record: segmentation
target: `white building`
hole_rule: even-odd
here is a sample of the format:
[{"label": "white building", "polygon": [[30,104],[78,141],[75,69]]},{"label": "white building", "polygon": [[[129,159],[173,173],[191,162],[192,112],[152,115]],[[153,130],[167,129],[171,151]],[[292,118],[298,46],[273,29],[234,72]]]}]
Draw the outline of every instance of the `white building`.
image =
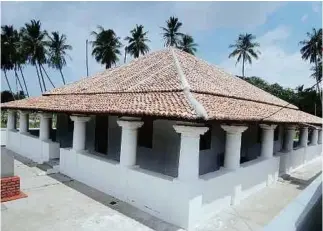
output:
[{"label": "white building", "polygon": [[[60,172],[99,190],[125,201],[161,219],[187,229],[192,228],[197,221],[203,221],[221,209],[238,203],[243,199],[260,189],[274,183],[280,174],[287,173],[313,159],[321,157],[322,140],[321,119],[301,111],[296,107],[261,90],[244,81],[177,49],[169,48],[137,59],[126,65],[110,69],[96,75],[48,92],[39,97],[10,102],[1,105],[2,109],[8,109],[7,148],[40,163],[56,158],[60,159]],[[39,112],[41,118],[39,136],[31,135],[28,129],[28,114],[32,111]],[[57,115],[56,133],[51,128],[51,119],[53,114]],[[19,132],[15,126],[16,112],[19,112]],[[294,141],[295,133],[299,129],[300,138],[298,142]]]}]

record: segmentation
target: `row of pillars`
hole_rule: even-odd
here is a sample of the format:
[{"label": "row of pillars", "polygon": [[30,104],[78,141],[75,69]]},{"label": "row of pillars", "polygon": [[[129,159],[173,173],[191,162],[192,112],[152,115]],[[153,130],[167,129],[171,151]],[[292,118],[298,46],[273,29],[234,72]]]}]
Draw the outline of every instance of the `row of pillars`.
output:
[{"label": "row of pillars", "polygon": [[[39,139],[45,141],[50,139],[50,135],[52,118],[52,114],[48,113],[40,113],[40,124]],[[29,116],[28,112],[24,111],[19,111],[19,132],[23,134],[24,134],[28,133],[29,125]],[[14,111],[8,111],[7,125],[7,129],[10,130],[15,130],[16,126],[16,112]]]},{"label": "row of pillars", "polygon": [[[199,175],[199,142],[200,136],[207,132],[208,128],[196,124],[182,125],[178,124],[173,126],[176,132],[181,134],[179,163],[178,172],[178,178],[182,180],[191,180],[198,179]],[[120,160],[120,165],[127,167],[134,166],[136,163],[137,137],[138,129],[145,123],[139,119],[141,118],[124,117],[116,121],[122,129]],[[225,154],[224,161],[224,168],[234,170],[240,167],[241,138],[243,132],[249,127],[241,125],[220,125],[226,132]],[[91,117],[76,115],[70,117],[74,123],[73,140],[73,150],[80,151],[85,149],[86,137],[86,124]],[[274,131],[277,125],[261,124],[260,127],[262,129],[261,152],[260,156],[264,158],[269,158],[273,157],[274,139]],[[50,125],[51,114],[45,113],[40,113],[40,139],[45,140],[49,139]],[[283,150],[288,152],[293,150],[293,142],[296,126],[287,126],[285,133]],[[28,129],[28,113],[20,111],[20,132],[25,133]],[[313,134],[311,138],[311,144],[321,143],[322,139],[322,130],[313,129]],[[300,142],[303,147],[307,146],[308,134],[308,127],[303,127],[301,131]],[[14,129],[15,123],[15,115],[13,111],[9,111],[7,129]]]}]

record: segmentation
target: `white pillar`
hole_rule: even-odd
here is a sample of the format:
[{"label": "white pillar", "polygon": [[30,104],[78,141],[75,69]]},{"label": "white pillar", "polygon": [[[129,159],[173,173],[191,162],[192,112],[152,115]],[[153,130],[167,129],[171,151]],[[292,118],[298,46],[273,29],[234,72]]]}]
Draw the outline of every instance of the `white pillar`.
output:
[{"label": "white pillar", "polygon": [[285,131],[284,144],[284,150],[285,152],[289,152],[293,150],[293,145],[295,133],[295,126],[293,125],[289,125],[285,127]]},{"label": "white pillar", "polygon": [[240,167],[240,160],[241,146],[241,142],[242,132],[243,132],[249,127],[245,126],[239,126],[221,125],[221,126],[226,132],[225,154],[224,161],[224,167],[232,170],[236,169]]},{"label": "white pillar", "polygon": [[178,179],[185,181],[194,180],[198,179],[199,175],[199,148],[200,135],[203,135],[208,129],[208,127],[189,126],[183,125],[173,125],[176,132],[181,134],[180,151],[178,170]]},{"label": "white pillar", "polygon": [[300,147],[307,147],[308,139],[308,127],[302,127],[300,131]]},{"label": "white pillar", "polygon": [[76,116],[70,116],[71,120],[74,121],[73,138],[73,150],[78,151],[84,150],[85,149],[86,135],[86,122],[88,122],[91,118],[92,117],[82,116],[78,116],[74,115]]},{"label": "white pillar", "polygon": [[317,128],[313,128],[311,139],[311,143],[309,144],[313,145],[317,145],[318,139],[318,129]]},{"label": "white pillar", "polygon": [[16,120],[15,115],[16,117],[16,112],[11,110],[8,110],[7,124],[7,128],[8,132],[10,130],[14,130],[16,127]]},{"label": "white pillar", "polygon": [[[138,130],[143,124],[144,122],[138,120],[141,118],[121,118],[121,119],[117,121],[118,125],[123,128],[122,129],[121,145],[120,158],[120,165],[123,166],[130,167],[128,166],[133,166],[137,163],[136,162],[137,138]],[[124,120],[127,119],[129,120]]]},{"label": "white pillar", "polygon": [[50,129],[51,125],[50,123],[52,116],[52,114],[48,113],[40,113],[40,124],[39,139],[45,141],[49,139],[50,137]]},{"label": "white pillar", "polygon": [[28,112],[24,111],[19,111],[19,129],[20,133],[26,133],[28,132],[29,120],[29,116]]},{"label": "white pillar", "polygon": [[260,124],[260,126],[262,129],[262,133],[261,148],[261,152],[260,156],[266,158],[270,158],[273,156],[274,140],[274,131],[277,125],[272,125]]},{"label": "white pillar", "polygon": [[321,127],[318,131],[318,144],[322,144],[322,129]]}]

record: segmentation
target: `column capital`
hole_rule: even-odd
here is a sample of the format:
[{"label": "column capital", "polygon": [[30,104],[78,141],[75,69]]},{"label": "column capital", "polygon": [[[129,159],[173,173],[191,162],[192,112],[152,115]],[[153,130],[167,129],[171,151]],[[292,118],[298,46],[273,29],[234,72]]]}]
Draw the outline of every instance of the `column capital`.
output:
[{"label": "column capital", "polygon": [[52,118],[52,113],[42,112],[39,113],[39,114],[42,118],[47,119],[48,119]]},{"label": "column capital", "polygon": [[19,110],[19,114],[29,114],[31,112],[23,110]]},{"label": "column capital", "polygon": [[268,130],[273,130],[278,126],[276,125],[262,124],[258,125],[263,129]]},{"label": "column capital", "polygon": [[180,133],[185,136],[192,137],[200,137],[198,136],[202,135],[207,132],[209,128],[207,127],[192,126],[178,125],[173,125],[174,128],[177,133]]},{"label": "column capital", "polygon": [[287,130],[295,130],[296,129],[296,125],[286,125],[285,128]]},{"label": "column capital", "polygon": [[73,116],[70,116],[71,120],[75,122],[87,122],[92,118],[88,116],[87,116],[71,115]]},{"label": "column capital", "polygon": [[221,125],[222,130],[223,129],[228,133],[232,134],[241,133],[245,131],[245,129],[246,131],[248,127],[247,126],[239,125]]},{"label": "column capital", "polygon": [[133,120],[117,120],[117,124],[124,129],[124,128],[127,129],[137,129],[141,127],[144,123],[143,121]]}]

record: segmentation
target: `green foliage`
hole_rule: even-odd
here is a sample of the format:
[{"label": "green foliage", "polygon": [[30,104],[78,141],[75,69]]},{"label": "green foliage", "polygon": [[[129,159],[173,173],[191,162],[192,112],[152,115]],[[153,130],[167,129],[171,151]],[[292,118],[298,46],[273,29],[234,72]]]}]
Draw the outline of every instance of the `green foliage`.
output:
[{"label": "green foliage", "polygon": [[298,87],[294,90],[290,88],[285,88],[279,85],[278,83],[270,84],[264,80],[258,77],[245,77],[237,76],[240,78],[261,89],[266,91],[275,96],[282,99],[289,103],[299,107],[300,110],[304,111],[317,116],[322,117],[322,105],[319,94],[312,88],[304,89],[303,85]]},{"label": "green foliage", "polygon": [[48,60],[49,66],[50,66],[60,71],[63,83],[65,86],[65,81],[64,77],[62,73],[62,69],[66,64],[65,56],[67,55],[66,51],[68,50],[72,50],[72,46],[67,44],[67,39],[65,34],[59,34],[59,32],[52,32],[52,36],[48,35],[49,41],[47,42],[48,50]]},{"label": "green foliage", "polygon": [[180,39],[183,35],[184,34],[180,32],[180,28],[182,27],[182,23],[175,17],[170,17],[169,20],[166,21],[166,27],[161,27],[161,28],[163,31],[163,37],[165,41],[165,46],[172,46],[177,47],[179,43]]},{"label": "green foliage", "polygon": [[241,61],[241,57],[242,59],[242,75],[244,78],[244,66],[247,61],[250,64],[252,64],[252,58],[258,59],[258,55],[260,54],[260,51],[256,50],[260,45],[259,43],[253,41],[257,38],[254,35],[246,33],[247,34],[240,34],[238,38],[234,44],[229,45],[229,48],[234,48],[234,49],[231,54],[230,52],[229,58],[236,57],[237,55],[237,59],[236,64]]},{"label": "green foliage", "polygon": [[178,48],[190,54],[194,55],[197,50],[197,48],[196,50],[197,45],[194,41],[193,37],[189,35],[185,34],[185,36],[184,34],[179,42],[179,44]]},{"label": "green foliage", "polygon": [[96,38],[91,42],[93,47],[92,56],[94,56],[97,62],[101,62],[100,63],[105,65],[106,69],[111,68],[113,64],[116,64],[119,60],[118,55],[120,55],[121,54],[120,49],[122,46],[121,41],[120,43],[120,38],[116,36],[115,32],[111,29],[106,30],[102,27],[98,25],[99,32],[92,31],[92,35]]},{"label": "green foliage", "polygon": [[145,33],[143,30],[144,27],[141,25],[136,25],[136,27],[132,30],[130,31],[131,35],[130,38],[128,35],[125,39],[127,42],[128,40],[128,45],[126,51],[127,52],[133,56],[134,58],[138,58],[140,54],[144,55],[144,54],[148,53],[150,49],[146,43],[151,41],[147,38],[147,30]]}]

